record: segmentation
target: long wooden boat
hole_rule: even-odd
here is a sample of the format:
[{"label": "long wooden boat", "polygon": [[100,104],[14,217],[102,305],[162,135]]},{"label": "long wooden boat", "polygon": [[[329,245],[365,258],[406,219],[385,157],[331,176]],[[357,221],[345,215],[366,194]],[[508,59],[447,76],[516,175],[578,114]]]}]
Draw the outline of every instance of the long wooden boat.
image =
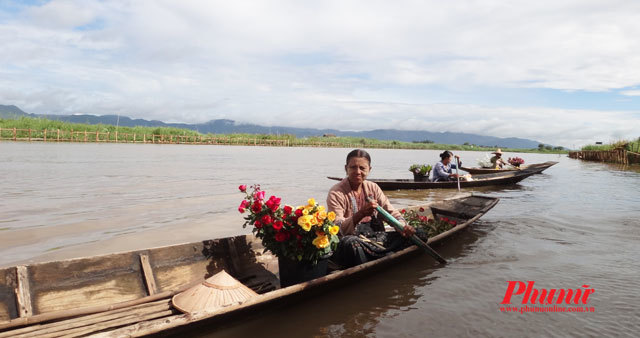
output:
[{"label": "long wooden boat", "polygon": [[[280,288],[277,258],[269,252],[264,252],[260,241],[250,234],[234,237],[92,257],[41,263],[0,269],[0,337],[64,337],[91,336],[104,337],[141,336],[159,333],[176,334],[193,328],[229,320],[241,313],[263,309],[276,303],[331,286],[396,262],[402,258],[421,253],[422,249],[412,246],[374,261],[343,270],[334,269],[326,276],[284,288]],[[209,312],[182,313],[172,304],[171,297],[215,274],[223,269],[257,293],[253,298]],[[455,227],[428,240],[430,244],[441,242],[467,227],[488,211],[498,202],[497,198],[471,195],[424,205],[423,215],[437,217],[444,215],[459,222]]]},{"label": "long wooden boat", "polygon": [[[514,184],[530,176],[542,172],[546,167],[541,168],[532,168],[515,171],[507,171],[490,174],[473,175],[470,181],[460,180],[460,188],[471,187],[477,187],[499,185],[509,185]],[[382,190],[415,189],[428,189],[457,188],[458,184],[456,181],[426,182],[415,181],[412,179],[367,179],[379,185]],[[344,178],[328,176],[328,178],[334,180],[341,180]]]},{"label": "long wooden boat", "polygon": [[518,168],[508,167],[510,168],[500,169],[485,168],[475,167],[460,167],[460,169],[465,171],[471,174],[482,174],[497,173],[509,171],[516,171],[535,168],[543,169],[540,172],[558,163],[559,162],[553,161],[548,161],[546,162],[527,165],[523,165]]}]

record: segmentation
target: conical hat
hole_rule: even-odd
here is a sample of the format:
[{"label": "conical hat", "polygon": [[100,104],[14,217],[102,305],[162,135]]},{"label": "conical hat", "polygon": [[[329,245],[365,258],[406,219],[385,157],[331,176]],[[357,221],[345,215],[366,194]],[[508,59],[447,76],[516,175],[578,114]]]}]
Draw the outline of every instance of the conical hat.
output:
[{"label": "conical hat", "polygon": [[251,298],[258,296],[258,294],[228,274],[223,270],[199,284],[174,296],[172,300],[173,305],[179,310],[185,313],[204,312],[211,312],[230,305],[242,303]]}]

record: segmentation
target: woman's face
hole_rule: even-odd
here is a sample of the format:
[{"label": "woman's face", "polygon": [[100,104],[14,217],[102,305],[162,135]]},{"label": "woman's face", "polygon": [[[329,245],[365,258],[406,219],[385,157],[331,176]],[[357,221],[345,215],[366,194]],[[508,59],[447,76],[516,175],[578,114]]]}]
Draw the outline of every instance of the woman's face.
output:
[{"label": "woman's face", "polygon": [[449,164],[451,160],[451,159],[450,155],[449,157],[447,157],[443,159],[442,160],[441,162],[445,165]]},{"label": "woman's face", "polygon": [[345,167],[347,175],[349,182],[353,185],[359,185],[363,183],[367,176],[371,168],[369,163],[367,159],[363,157],[352,157],[349,161]]}]

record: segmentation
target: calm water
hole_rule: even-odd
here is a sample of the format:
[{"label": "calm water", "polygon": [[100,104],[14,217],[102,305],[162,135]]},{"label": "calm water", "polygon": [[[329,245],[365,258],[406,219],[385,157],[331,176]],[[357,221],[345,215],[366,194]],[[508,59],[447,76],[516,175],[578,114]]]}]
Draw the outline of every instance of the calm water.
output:
[{"label": "calm water", "polygon": [[[514,186],[473,190],[501,198],[501,202],[470,229],[437,250],[451,263],[441,268],[425,256],[412,259],[383,273],[308,300],[249,318],[245,321],[200,333],[203,337],[274,336],[293,333],[300,336],[637,336],[640,326],[640,291],[637,284],[640,277],[640,170],[574,160],[558,155],[516,154],[531,163],[553,160],[561,163]],[[267,193],[278,195],[288,204],[301,204],[311,196],[323,202],[332,183],[325,176],[342,176],[346,149],[286,148],[113,144],[53,144],[0,142],[0,266],[115,252],[246,233],[236,209],[242,196],[236,189],[240,183],[260,183]],[[535,281],[537,288],[575,289],[586,284],[595,290],[588,305],[595,307],[595,313],[502,313],[499,306],[509,281]],[[407,167],[413,163],[435,163],[439,151],[371,150],[374,178],[411,178]],[[454,196],[454,190],[388,192],[393,203],[399,207]],[[472,165],[485,154],[472,152],[459,152],[466,165]]]}]

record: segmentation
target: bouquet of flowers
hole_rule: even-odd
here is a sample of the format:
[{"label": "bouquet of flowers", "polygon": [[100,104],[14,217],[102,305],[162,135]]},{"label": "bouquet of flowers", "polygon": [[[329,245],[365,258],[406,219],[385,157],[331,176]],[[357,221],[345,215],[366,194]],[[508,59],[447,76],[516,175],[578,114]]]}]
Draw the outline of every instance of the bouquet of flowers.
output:
[{"label": "bouquet of flowers", "polygon": [[519,167],[521,165],[525,163],[525,162],[522,158],[516,157],[512,158],[508,158],[508,163],[515,167]]},{"label": "bouquet of flowers", "polygon": [[280,197],[271,196],[267,200],[265,192],[261,190],[259,185],[252,185],[250,193],[245,185],[240,185],[238,189],[246,195],[237,210],[241,213],[247,213],[243,227],[249,225],[253,226],[253,232],[257,238],[261,238],[263,246],[277,256],[299,261],[308,261],[316,264],[319,259],[329,256],[337,247],[339,240],[337,235],[340,229],[334,222],[336,213],[326,211],[325,207],[317,204],[314,198],[310,198],[305,205],[294,208],[288,205],[282,206]]},{"label": "bouquet of flowers", "polygon": [[432,218],[425,216],[421,215],[421,213],[424,213],[425,209],[421,207],[418,212],[414,210],[408,210],[402,209],[401,212],[407,223],[417,229],[421,229],[425,231],[428,237],[433,237],[439,234],[451,229],[457,225],[457,221],[446,217]]}]

